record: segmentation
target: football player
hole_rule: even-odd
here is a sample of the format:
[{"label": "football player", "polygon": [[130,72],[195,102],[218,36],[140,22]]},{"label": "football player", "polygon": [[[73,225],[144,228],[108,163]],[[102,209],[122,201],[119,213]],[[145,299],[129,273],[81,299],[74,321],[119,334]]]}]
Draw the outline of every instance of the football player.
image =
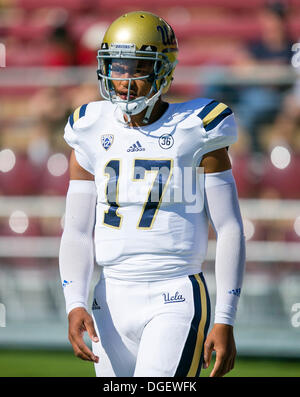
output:
[{"label": "football player", "polygon": [[[116,19],[107,30],[98,53],[98,77],[103,100],[82,105],[69,117],[64,137],[73,150],[70,159],[70,182],[66,200],[65,224],[60,246],[59,261],[69,323],[69,339],[77,357],[94,362],[96,375],[102,377],[152,377],[199,376],[201,367],[207,368],[210,364],[212,352],[216,351],[216,360],[210,376],[223,376],[233,368],[236,354],[233,327],[244,274],[245,250],[243,228],[236,189],[227,148],[237,140],[237,129],[233,114],[229,107],[212,99],[199,98],[183,103],[169,104],[161,97],[169,90],[177,60],[177,41],[173,30],[165,20],[149,12],[131,12]],[[213,225],[217,239],[215,269],[217,291],[214,323],[209,333],[210,317],[210,300],[202,269],[207,249],[209,220]],[[95,259],[101,267],[101,277],[95,289],[91,316],[87,305],[89,289]],[[92,352],[83,340],[83,331],[87,331],[92,341]]]}]

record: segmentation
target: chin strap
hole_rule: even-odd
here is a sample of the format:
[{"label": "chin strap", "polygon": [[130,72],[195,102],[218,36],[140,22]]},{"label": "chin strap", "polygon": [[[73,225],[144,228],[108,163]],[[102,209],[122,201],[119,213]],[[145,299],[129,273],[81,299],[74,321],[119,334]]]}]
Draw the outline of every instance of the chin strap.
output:
[{"label": "chin strap", "polygon": [[[130,114],[125,113],[127,117],[127,121],[124,122],[128,125],[129,125],[131,121],[131,117]],[[123,118],[124,120],[124,115]]]},{"label": "chin strap", "polygon": [[[142,112],[144,109],[148,109],[147,110],[143,119],[143,123],[146,124],[148,123],[152,112],[155,105],[161,94],[163,89],[167,82],[165,81],[164,81],[159,90],[153,96],[148,99],[145,100],[145,105],[147,105],[138,112]],[[126,115],[127,117],[127,121],[124,120],[124,116],[122,121],[123,123],[128,125],[131,121],[131,116],[137,114],[139,114],[134,112],[134,110],[131,112],[127,112],[122,109],[120,105],[119,108],[122,112],[123,116]]]},{"label": "chin strap", "polygon": [[147,101],[150,104],[147,106],[147,110],[143,119],[143,123],[146,124],[148,123],[152,112],[154,107],[162,92],[164,85],[162,85],[158,92],[152,97]]},{"label": "chin strap", "polygon": [[156,94],[147,101],[149,104],[146,113],[144,117],[143,122],[145,124],[149,122],[150,116],[157,101],[161,95],[162,93],[163,88],[166,86],[167,82],[165,80],[161,85],[160,89],[156,92]]},{"label": "chin strap", "polygon": [[148,123],[156,101],[155,102],[148,106],[147,110],[143,119],[143,123],[146,124]]},{"label": "chin strap", "polygon": [[[156,95],[151,98],[150,103],[147,107],[144,108],[147,109],[147,110],[143,119],[143,123],[146,124],[148,123],[152,112],[155,105],[159,97],[159,94],[157,97]],[[128,125],[131,121],[131,116],[133,115],[132,113],[128,113],[119,108],[121,111],[123,116],[121,121],[121,118],[120,120],[121,122]],[[126,115],[127,119],[127,121],[124,120],[124,115]]]}]

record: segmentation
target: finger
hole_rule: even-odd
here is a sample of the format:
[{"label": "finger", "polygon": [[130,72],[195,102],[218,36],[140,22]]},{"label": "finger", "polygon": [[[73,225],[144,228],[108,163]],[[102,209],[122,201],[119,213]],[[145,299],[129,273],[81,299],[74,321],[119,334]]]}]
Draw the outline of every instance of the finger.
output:
[{"label": "finger", "polygon": [[213,350],[213,343],[211,342],[209,343],[205,343],[204,346],[203,366],[204,369],[208,368],[210,364],[211,360],[211,358]]},{"label": "finger", "polygon": [[235,356],[234,356],[231,361],[230,367],[230,371],[234,369],[235,361]]},{"label": "finger", "polygon": [[235,362],[236,356],[236,350],[234,350],[231,355],[229,362],[228,371],[226,372],[231,372],[229,371],[233,370]]},{"label": "finger", "polygon": [[226,374],[227,373],[231,371],[232,371],[233,367],[234,367],[234,363],[233,359],[231,359],[229,364],[228,367]]},{"label": "finger", "polygon": [[77,344],[77,345],[79,349],[84,355],[88,356],[89,360],[94,362],[98,362],[99,358],[98,356],[94,355],[94,354],[82,340],[81,342]]},{"label": "finger", "polygon": [[69,338],[69,339],[72,345],[75,356],[83,360],[87,360],[90,361],[90,358],[84,353],[80,350],[75,340],[70,333]]},{"label": "finger", "polygon": [[232,370],[234,366],[235,356],[236,356],[236,352],[233,351],[231,354],[227,355],[225,355],[223,368],[222,369],[222,374],[217,376],[223,376]]},{"label": "finger", "polygon": [[223,375],[220,376],[223,376],[230,372],[231,371],[232,359],[231,357],[229,358],[228,359],[224,365],[223,370]]},{"label": "finger", "polygon": [[231,359],[229,356],[224,362],[224,363],[221,368],[218,376],[222,376],[222,377],[228,373],[229,371],[230,373],[231,363]]},{"label": "finger", "polygon": [[84,323],[86,330],[87,331],[89,336],[92,341],[96,343],[99,342],[99,339],[96,332],[94,327],[94,323],[92,319],[93,318],[90,318],[86,320],[85,319]]},{"label": "finger", "polygon": [[217,353],[216,360],[213,368],[210,374],[210,377],[219,377],[224,375],[224,369],[226,364],[225,357]]},{"label": "finger", "polygon": [[99,358],[99,357],[94,355],[93,353],[83,341],[83,339],[81,335],[70,335],[69,338],[76,356],[80,358],[85,359],[89,361],[98,362]]},{"label": "finger", "polygon": [[74,353],[76,357],[86,361],[91,361],[89,357],[85,354],[79,350],[78,349],[74,349]]}]

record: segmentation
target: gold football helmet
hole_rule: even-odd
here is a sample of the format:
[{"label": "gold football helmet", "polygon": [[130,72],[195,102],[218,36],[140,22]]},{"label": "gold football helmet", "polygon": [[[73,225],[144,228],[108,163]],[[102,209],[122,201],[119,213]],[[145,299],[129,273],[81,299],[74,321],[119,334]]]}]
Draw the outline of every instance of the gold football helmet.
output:
[{"label": "gold football helmet", "polygon": [[[144,122],[148,121],[153,108],[157,100],[161,94],[165,94],[168,90],[172,81],[172,77],[177,61],[178,46],[176,37],[170,25],[163,19],[149,12],[139,11],[127,13],[121,16],[112,23],[107,30],[102,41],[101,48],[98,52],[98,68],[97,73],[100,84],[100,90],[103,98],[117,104],[130,120],[130,116],[139,113],[147,107],[148,107],[145,117]],[[139,98],[130,99],[130,88],[133,80],[144,79],[152,83],[151,89],[147,95]],[[128,80],[128,87],[127,98],[121,98],[115,94],[112,80]],[[154,64],[150,71],[148,68],[138,68],[139,60],[150,61]],[[146,75],[142,70],[146,71]]]}]

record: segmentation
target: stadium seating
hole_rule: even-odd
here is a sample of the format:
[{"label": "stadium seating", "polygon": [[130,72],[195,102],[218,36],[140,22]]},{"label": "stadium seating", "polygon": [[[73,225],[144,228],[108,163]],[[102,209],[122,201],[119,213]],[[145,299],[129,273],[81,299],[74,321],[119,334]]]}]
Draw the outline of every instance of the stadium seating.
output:
[{"label": "stadium seating", "polygon": [[[25,237],[29,237],[40,236],[41,234],[41,228],[39,219],[37,218],[30,217],[30,219],[28,219],[28,226],[24,232],[18,232],[14,230],[18,230],[17,228],[13,229],[10,225],[10,221],[11,220],[7,219],[1,223],[3,224],[0,226],[1,230],[1,235],[4,236],[13,236],[17,237],[20,236]],[[17,219],[15,223],[16,225],[20,224],[20,221],[22,222],[22,218],[18,223]]]},{"label": "stadium seating", "polygon": [[257,190],[257,180],[255,175],[252,169],[252,157],[248,154],[246,155],[233,156],[232,163],[232,168],[235,179],[237,186],[238,193],[240,198],[248,198],[255,197]]},{"label": "stadium seating", "polygon": [[[264,0],[257,0],[249,2],[243,2],[235,0],[198,0],[188,0],[183,3],[179,0],[173,1],[171,6],[168,0],[159,1],[143,2],[143,9],[158,13],[171,23],[177,35],[181,49],[180,58],[182,64],[188,63],[194,65],[206,63],[229,64],[233,62],[236,54],[234,50],[229,49],[233,41],[247,42],[259,38],[261,33],[257,14],[265,2]],[[94,0],[86,1],[76,0],[47,0],[42,3],[36,0],[17,0],[14,6],[16,10],[22,10],[23,15],[15,19],[3,16],[2,38],[8,37],[16,39],[15,44],[8,47],[8,65],[58,65],[68,64],[68,57],[59,54],[60,48],[56,48],[58,60],[54,61],[55,57],[51,52],[46,43],[52,36],[56,28],[60,26],[58,21],[53,20],[52,9],[59,13],[63,9],[67,10],[65,17],[65,26],[78,51],[84,51],[80,47],[80,40],[85,32],[95,23],[108,23],[124,12],[140,8],[140,2],[135,0],[126,1]],[[297,40],[300,35],[300,3],[294,0],[290,2],[292,12],[291,12],[288,19],[288,29],[292,39]],[[215,38],[219,44],[217,48],[210,45],[210,38]],[[83,64],[87,64],[86,57],[80,56],[76,60],[84,59]],[[94,64],[95,60],[91,56],[89,64]],[[193,52],[187,51],[189,47],[193,48]],[[209,50],[215,48],[214,55]]]},{"label": "stadium seating", "polygon": [[65,196],[67,192],[69,181],[69,174],[67,170],[63,175],[57,176],[52,175],[49,171],[47,167],[45,166],[40,174],[39,185],[38,193],[42,195],[61,195]]},{"label": "stadium seating", "polygon": [[39,176],[40,175],[39,168],[34,166],[29,160],[25,153],[15,153],[16,159],[15,165],[10,171],[6,172],[0,172],[0,189],[3,194],[8,196],[23,195],[32,195],[37,194],[38,190]]},{"label": "stadium seating", "polygon": [[271,160],[267,157],[265,159],[263,171],[259,183],[259,191],[261,197],[267,197],[267,196],[276,198],[289,199],[300,199],[300,177],[299,179],[300,156],[292,153],[290,164],[286,168],[282,169],[276,167],[272,164]]},{"label": "stadium seating", "polygon": [[[140,8],[140,2],[136,0],[117,0],[113,2],[109,0],[47,0],[42,3],[36,0],[16,0],[6,9],[2,6],[2,28],[3,39],[10,37],[10,44],[7,49],[7,64],[11,66],[60,66],[72,64],[72,59],[60,46],[56,46],[52,39],[57,26],[53,20],[53,15],[65,15],[65,28],[76,49],[76,64],[96,66],[95,49],[87,47],[81,40],[89,28],[100,22],[105,25],[123,12]],[[254,0],[250,2],[242,2],[238,0],[187,0],[183,3],[179,0],[173,0],[171,6],[168,0],[151,0],[143,3],[143,8],[160,14],[172,24],[178,37],[180,49],[179,56],[179,65],[184,66],[211,65],[231,65],[238,56],[243,44],[258,37],[260,32],[257,16],[264,4],[265,0]],[[265,163],[264,174],[259,180],[252,174],[249,157],[241,156],[234,159],[234,171],[239,191],[240,197],[250,197],[272,189],[278,190],[280,197],[291,198],[299,198],[299,184],[296,171],[298,160],[293,160],[293,164],[284,170],[277,169],[269,163]],[[0,190],[6,195],[25,194],[62,194],[66,193],[67,173],[60,177],[53,177],[45,168],[37,169],[20,155],[13,170],[9,173],[0,175]],[[300,3],[296,0],[289,1],[290,11],[288,26],[293,38],[298,38],[300,34]],[[176,82],[170,91],[173,96],[181,99],[201,94],[202,87],[196,84],[192,86]],[[5,93],[15,95],[22,92],[20,86],[17,90],[6,88]],[[15,106],[10,106],[11,112],[4,117],[15,117]],[[12,101],[8,94],[7,101]],[[66,9],[66,14],[60,12]]]}]

